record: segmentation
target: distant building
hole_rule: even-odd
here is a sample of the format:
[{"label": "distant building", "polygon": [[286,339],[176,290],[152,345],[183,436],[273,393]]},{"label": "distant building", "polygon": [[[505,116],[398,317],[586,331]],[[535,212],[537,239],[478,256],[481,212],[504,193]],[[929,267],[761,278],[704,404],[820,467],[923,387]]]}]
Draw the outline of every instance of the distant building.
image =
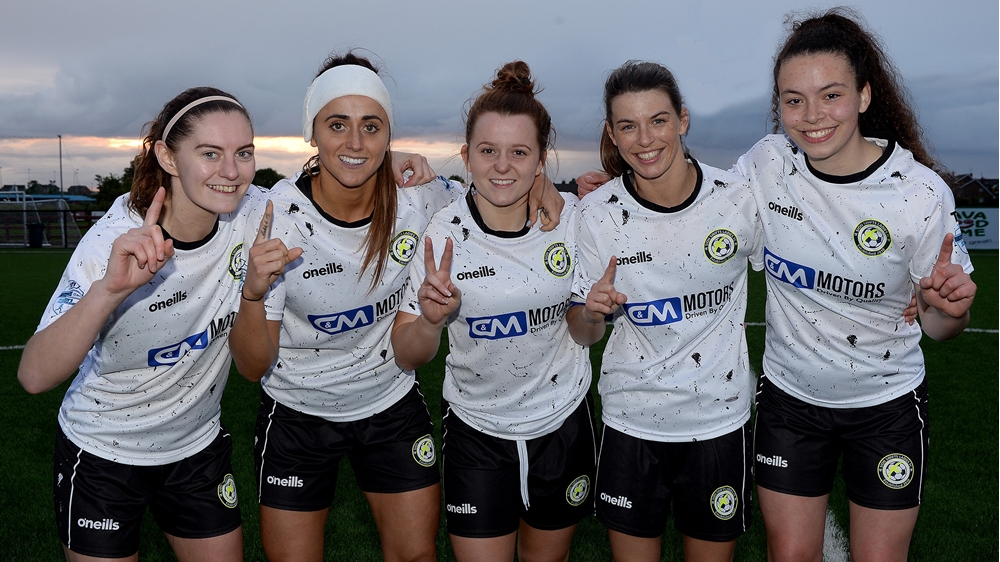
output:
[{"label": "distant building", "polygon": [[970,174],[959,174],[947,173],[942,176],[953,192],[957,207],[998,207],[998,179],[975,178]]},{"label": "distant building", "polygon": [[566,192],[573,193],[574,195],[578,194],[578,188],[575,179],[572,179],[568,182],[564,181],[559,183],[555,183],[554,185],[558,191],[562,192]]},{"label": "distant building", "polygon": [[68,188],[67,193],[74,195],[93,196],[96,192],[92,190],[88,187],[83,185],[73,185]]}]

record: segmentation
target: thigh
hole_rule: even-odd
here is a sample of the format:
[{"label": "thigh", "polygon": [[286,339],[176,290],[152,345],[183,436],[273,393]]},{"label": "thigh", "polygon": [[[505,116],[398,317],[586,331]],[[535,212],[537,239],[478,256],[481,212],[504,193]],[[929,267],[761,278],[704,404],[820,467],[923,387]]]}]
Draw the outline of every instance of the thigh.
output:
[{"label": "thigh", "polygon": [[753,429],[754,477],[758,486],[786,494],[815,497],[827,495],[831,492],[840,454],[840,446],[836,436],[835,422],[831,418],[830,409],[814,406],[792,397],[775,386],[765,376],[761,376],[758,385],[755,425]]},{"label": "thigh", "polygon": [[365,492],[365,496],[370,506],[379,532],[384,560],[388,562],[403,561],[432,561],[436,559],[436,538],[439,525],[440,503],[440,484],[433,485],[416,490],[396,493],[379,493]]},{"label": "thigh", "polygon": [[672,495],[666,479],[668,463],[660,443],[648,441],[627,435],[605,424],[602,436],[595,488],[596,512],[597,518],[611,530],[627,535],[647,538],[658,537],[665,531]]},{"label": "thigh", "polygon": [[351,423],[357,443],[348,454],[360,488],[366,492],[385,494],[407,492],[440,484],[436,450],[432,435],[433,427],[427,407],[416,383],[407,394],[390,408],[371,417]]},{"label": "thigh", "polygon": [[851,502],[849,507],[850,511],[850,539],[851,561],[856,562],[906,562],[909,545],[918,514],[919,507],[895,510],[870,509]]},{"label": "thigh", "polygon": [[208,538],[180,538],[167,534],[166,536],[179,562],[243,562],[243,551],[242,528],[238,528],[225,534]]},{"label": "thigh", "polygon": [[885,404],[840,412],[849,431],[844,431],[844,459],[842,471],[849,499],[857,505],[877,510],[897,510],[915,508],[921,503],[929,437],[928,427],[926,381],[916,389]]},{"label": "thigh", "polygon": [[471,538],[495,538],[517,532],[522,509],[520,487],[518,457],[515,443],[483,434],[464,423],[444,403],[445,413],[443,421],[444,444],[443,455],[443,477],[446,517],[449,532],[452,536]]},{"label": "thigh", "polygon": [[124,558],[133,556],[138,552],[141,522],[148,500],[140,479],[133,467],[102,459],[84,451],[68,440],[61,430],[57,429],[54,463],[54,500],[57,525],[60,539],[68,551],[67,558],[72,558],[72,553],[99,558]]},{"label": "thigh", "polygon": [[271,562],[319,562],[323,561],[324,536],[328,515],[328,509],[312,511],[297,511],[278,509],[262,505],[260,509],[261,540],[267,560]]},{"label": "thigh", "polygon": [[752,490],[750,421],[736,430],[716,438],[688,443],[672,443],[666,444],[672,452],[670,486],[674,495],[673,506],[676,526],[684,535],[701,541],[720,542],[733,541],[750,527],[750,501]]},{"label": "thigh", "polygon": [[822,555],[828,496],[809,497],[786,494],[758,487],[758,502],[764,522],[767,538],[768,560],[772,562],[822,562]]},{"label": "thigh", "polygon": [[150,502],[150,508],[157,523],[166,534],[182,539],[204,539],[231,534],[241,526],[241,514],[238,505],[238,496],[231,463],[232,439],[223,428],[209,446],[188,458],[158,468],[156,481],[147,484],[154,490]]},{"label": "thigh", "polygon": [[254,450],[259,504],[280,510],[299,511],[318,511],[328,509],[334,498],[340,459],[350,450],[351,440],[344,430],[344,424],[337,424],[298,412],[272,399],[262,390],[256,425]]},{"label": "thigh", "polygon": [[576,529],[576,524],[554,530],[544,530],[536,528],[522,521],[518,531],[517,552],[519,562],[563,562],[569,560],[569,553],[574,533]]}]

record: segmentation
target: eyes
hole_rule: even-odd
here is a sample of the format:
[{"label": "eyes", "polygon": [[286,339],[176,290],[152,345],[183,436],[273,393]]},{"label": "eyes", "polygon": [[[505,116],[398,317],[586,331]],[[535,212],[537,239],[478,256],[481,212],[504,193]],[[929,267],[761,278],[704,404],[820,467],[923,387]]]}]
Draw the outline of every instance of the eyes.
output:
[{"label": "eyes", "polygon": [[[236,158],[243,160],[249,160],[253,159],[254,155],[253,149],[241,149],[235,153]],[[218,150],[205,150],[201,152],[202,157],[211,160],[217,160],[223,156]]]},{"label": "eyes", "polygon": [[[510,154],[515,157],[520,158],[526,157],[530,155],[530,151],[526,149],[518,148],[510,150]],[[496,155],[500,152],[492,147],[482,147],[479,152],[486,156],[492,156]]]},{"label": "eyes", "polygon": [[[621,132],[629,132],[637,130],[638,126],[634,123],[630,122],[623,122],[618,125],[618,130]],[[650,121],[650,125],[656,127],[665,125],[669,123],[669,119],[662,117],[655,117]]]},{"label": "eyes", "polygon": [[[827,101],[836,101],[843,97],[843,94],[839,92],[830,92],[822,95],[822,100]],[[784,105],[790,106],[794,106],[802,104],[805,100],[799,97],[789,97],[784,100]]]},{"label": "eyes", "polygon": [[[381,128],[377,122],[370,121],[365,123],[360,127],[362,131],[369,134],[375,134],[379,132]],[[346,123],[342,121],[334,121],[330,123],[330,129],[335,132],[344,132],[348,131],[348,127]]]}]

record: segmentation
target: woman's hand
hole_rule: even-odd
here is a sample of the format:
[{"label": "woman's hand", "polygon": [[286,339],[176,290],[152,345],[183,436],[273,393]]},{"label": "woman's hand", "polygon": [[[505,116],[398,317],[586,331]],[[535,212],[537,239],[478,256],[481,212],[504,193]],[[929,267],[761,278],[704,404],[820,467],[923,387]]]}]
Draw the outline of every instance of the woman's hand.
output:
[{"label": "woman's hand", "polygon": [[165,189],[160,187],[146,213],[141,227],[131,229],[118,237],[113,243],[106,273],[100,284],[110,294],[120,296],[122,300],[138,288],[148,283],[173,255],[174,251],[172,240],[164,240],[161,227],[157,224],[165,196]]},{"label": "woman's hand", "polygon": [[[392,151],[392,160],[393,176],[397,186],[404,187],[419,185],[430,182],[437,176],[424,156],[414,153],[414,154]],[[408,177],[404,179],[404,172],[408,170],[413,173]]]},{"label": "woman's hand", "polygon": [[281,239],[269,239],[271,226],[273,219],[273,202],[268,201],[253,245],[250,249],[247,270],[242,291],[243,300],[254,301],[259,301],[266,295],[270,285],[281,276],[287,264],[299,258],[303,252],[299,246],[288,250]]},{"label": "woman's hand", "polygon": [[446,239],[440,265],[435,265],[432,242],[430,237],[425,237],[425,244],[424,261],[426,272],[425,278],[417,292],[421,310],[421,315],[433,326],[441,327],[449,316],[458,308],[461,300],[461,291],[450,281],[450,273],[453,251],[453,244],[450,238]]}]

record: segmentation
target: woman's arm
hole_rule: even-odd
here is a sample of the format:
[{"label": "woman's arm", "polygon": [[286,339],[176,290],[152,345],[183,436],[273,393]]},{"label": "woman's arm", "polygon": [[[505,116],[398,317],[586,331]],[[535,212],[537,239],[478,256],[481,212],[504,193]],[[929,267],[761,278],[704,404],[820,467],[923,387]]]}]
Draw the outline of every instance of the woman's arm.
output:
[{"label": "woman's arm", "polygon": [[105,323],[119,305],[139,287],[147,284],[174,254],[172,241],[164,239],[157,223],[166,191],[160,187],[148,210],[142,226],[131,229],[117,238],[113,243],[106,272],[102,279],[95,281],[79,301],[51,324],[32,336],[24,350],[18,370],[18,380],[29,393],[35,394],[50,390],[68,378],[78,368],[98,337]]},{"label": "woman's arm", "polygon": [[976,285],[960,265],[951,262],[951,257],[954,239],[954,235],[950,233],[945,235],[937,261],[933,268],[930,276],[922,278],[915,286],[918,312],[924,332],[933,339],[942,341],[953,338],[963,331],[970,321],[970,311],[977,289]]},{"label": "woman's arm", "polygon": [[606,332],[606,326],[605,319],[608,314],[612,314],[627,301],[627,296],[616,291],[614,285],[617,257],[612,256],[603,276],[591,289],[588,293],[585,306],[572,306],[567,312],[567,320],[571,335],[576,342],[581,345],[590,345],[600,340]]}]

